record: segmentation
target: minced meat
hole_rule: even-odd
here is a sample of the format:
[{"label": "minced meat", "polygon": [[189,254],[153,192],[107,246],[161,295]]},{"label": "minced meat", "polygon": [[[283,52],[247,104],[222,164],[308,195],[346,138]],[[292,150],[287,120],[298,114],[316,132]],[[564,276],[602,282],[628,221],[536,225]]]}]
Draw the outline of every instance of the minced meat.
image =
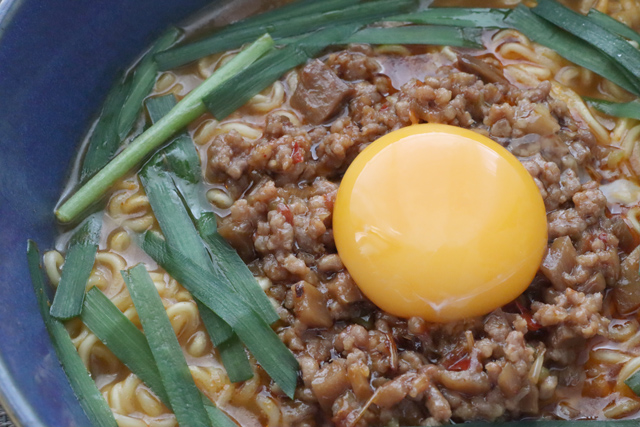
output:
[{"label": "minced meat", "polygon": [[[605,287],[615,286],[621,276],[621,252],[614,217],[605,216],[606,200],[587,172],[606,154],[588,131],[572,118],[565,104],[552,98],[548,81],[528,91],[507,83],[496,68],[463,60],[464,72],[452,65],[439,66],[435,74],[394,87],[371,50],[358,45],[349,50],[333,53],[303,68],[291,102],[310,123],[297,126],[276,111],[268,115],[263,136],[252,142],[234,132],[216,137],[208,149],[207,177],[212,182],[224,184],[237,199],[219,225],[220,232],[236,248],[257,275],[268,277],[272,284],[267,293],[279,306],[278,334],[300,361],[301,377],[294,401],[278,394],[288,424],[299,426],[383,426],[395,419],[400,425],[433,425],[470,420],[505,420],[538,414],[562,386],[579,388],[583,377],[569,374],[579,368],[578,354],[588,338],[607,332],[608,319],[601,313]],[[423,122],[448,124],[471,129],[491,138],[519,157],[539,188],[548,212],[549,248],[535,281],[517,302],[480,317],[447,324],[431,324],[417,318],[401,319],[380,311],[362,295],[337,254],[332,232],[332,210],[341,176],[357,154],[377,138],[400,127]],[[324,100],[321,113],[308,110],[314,101],[309,92],[319,85],[337,90]],[[635,286],[639,279],[626,269],[624,286]],[[532,366],[541,359],[546,373],[532,376]],[[422,56],[424,63],[443,61],[435,54]]]}]

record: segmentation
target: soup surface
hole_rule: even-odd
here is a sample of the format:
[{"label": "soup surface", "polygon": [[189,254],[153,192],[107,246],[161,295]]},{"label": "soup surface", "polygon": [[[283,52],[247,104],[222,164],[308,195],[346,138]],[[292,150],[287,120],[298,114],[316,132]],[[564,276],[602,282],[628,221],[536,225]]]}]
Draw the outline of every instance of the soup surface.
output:
[{"label": "soup surface", "polygon": [[[160,229],[137,173],[131,172],[111,189],[104,209],[102,238],[87,287],[98,286],[135,325],[142,327],[120,271],[143,262],[149,270],[199,389],[241,426],[375,426],[436,425],[474,420],[515,420],[540,416],[563,419],[616,419],[637,417],[640,400],[623,382],[640,366],[640,288],[639,263],[640,163],[636,158],[640,124],[635,120],[610,118],[587,108],[580,96],[597,95],[620,101],[633,99],[624,90],[533,42],[515,30],[486,30],[483,50],[448,47],[356,44],[325,50],[320,57],[292,70],[222,122],[207,113],[187,127],[200,156],[206,196],[217,216],[219,233],[237,250],[280,315],[273,329],[301,364],[294,400],[285,396],[251,356],[253,379],[232,384],[208,335],[191,294],[137,247],[136,234]],[[547,212],[548,247],[533,281],[519,298],[485,315],[443,323],[393,316],[381,310],[364,296],[337,253],[332,227],[334,204],[343,174],[362,150],[387,133],[419,123],[446,124],[472,130],[496,142],[516,156],[534,180]],[[66,323],[75,346],[121,426],[177,426],[175,415],[77,318]],[[190,65],[158,74],[151,97],[174,94],[179,100],[238,52],[232,51],[206,57]],[[593,7],[639,30],[640,2],[629,0],[576,0],[563,2],[583,14]],[[54,286],[59,282],[68,234],[63,234],[56,249],[44,255],[45,268]],[[319,91],[325,93],[324,107],[311,109],[309,100]],[[437,6],[478,6],[473,1],[439,0]],[[517,1],[497,0],[482,6],[513,7]],[[420,183],[406,181],[406,186],[419,194]]]}]

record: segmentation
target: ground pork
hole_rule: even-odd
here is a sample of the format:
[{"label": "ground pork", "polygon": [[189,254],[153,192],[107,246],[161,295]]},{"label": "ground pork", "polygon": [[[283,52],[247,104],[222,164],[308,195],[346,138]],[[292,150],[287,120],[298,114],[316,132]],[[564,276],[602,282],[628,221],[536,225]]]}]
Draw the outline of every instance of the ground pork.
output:
[{"label": "ground pork", "polygon": [[[324,62],[302,72],[331,71],[344,90],[331,106],[332,121],[298,126],[276,111],[268,114],[262,136],[252,142],[233,132],[218,136],[208,145],[207,177],[210,182],[226,185],[236,197],[228,216],[220,219],[219,231],[239,252],[256,275],[267,277],[273,285],[266,291],[276,304],[281,318],[276,331],[301,364],[301,379],[294,401],[278,395],[287,422],[297,425],[352,427],[386,425],[392,421],[401,425],[438,425],[452,421],[514,419],[538,414],[542,403],[552,400],[558,387],[579,383],[570,379],[584,341],[607,330],[607,319],[602,314],[604,288],[618,284],[622,265],[635,265],[635,277],[627,266],[624,286],[637,286],[637,250],[631,262],[621,262],[618,237],[626,228],[605,215],[606,199],[586,172],[602,156],[592,135],[572,118],[565,104],[551,98],[548,81],[530,90],[518,89],[482,64],[465,64],[462,71],[452,65],[439,66],[433,76],[411,80],[396,88],[383,73],[371,47],[356,46],[327,56]],[[332,232],[332,212],[340,177],[356,155],[377,138],[400,127],[423,122],[452,124],[487,135],[518,156],[538,186],[548,213],[549,247],[535,281],[520,299],[485,316],[444,324],[431,324],[419,318],[400,319],[378,310],[362,294],[337,255]],[[548,374],[532,376],[535,361],[542,361]],[[429,63],[430,55],[422,55],[420,60]]]}]

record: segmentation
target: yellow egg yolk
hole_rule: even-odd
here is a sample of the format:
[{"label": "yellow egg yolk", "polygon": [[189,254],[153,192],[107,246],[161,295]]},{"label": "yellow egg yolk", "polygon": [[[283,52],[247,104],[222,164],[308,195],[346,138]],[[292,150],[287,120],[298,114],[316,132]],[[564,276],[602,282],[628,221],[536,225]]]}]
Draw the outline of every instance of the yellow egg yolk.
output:
[{"label": "yellow egg yolk", "polygon": [[537,271],[547,245],[547,224],[544,203],[535,183],[521,163],[508,151],[490,139],[472,131],[446,125],[425,124],[410,126],[387,134],[370,145],[352,163],[342,180],[335,203],[333,224],[335,241],[340,257],[362,292],[381,309],[399,317],[417,316],[429,321],[444,322],[485,314],[515,299],[527,288]]}]

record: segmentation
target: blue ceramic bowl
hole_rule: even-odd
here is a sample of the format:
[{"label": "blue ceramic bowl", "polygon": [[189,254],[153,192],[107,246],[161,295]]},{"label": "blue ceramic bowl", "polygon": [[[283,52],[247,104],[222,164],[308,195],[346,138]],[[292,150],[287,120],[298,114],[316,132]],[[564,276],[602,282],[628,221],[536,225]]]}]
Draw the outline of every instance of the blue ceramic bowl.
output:
[{"label": "blue ceramic bowl", "polygon": [[[0,402],[21,427],[65,427],[89,425],[58,363],[38,311],[26,267],[26,242],[29,237],[40,243],[41,248],[51,247],[56,231],[52,212],[79,142],[99,108],[110,85],[120,71],[134,60],[141,51],[170,24],[177,23],[213,0],[117,0],[107,1],[31,0],[0,0]],[[213,1],[215,8],[232,1]]]}]

